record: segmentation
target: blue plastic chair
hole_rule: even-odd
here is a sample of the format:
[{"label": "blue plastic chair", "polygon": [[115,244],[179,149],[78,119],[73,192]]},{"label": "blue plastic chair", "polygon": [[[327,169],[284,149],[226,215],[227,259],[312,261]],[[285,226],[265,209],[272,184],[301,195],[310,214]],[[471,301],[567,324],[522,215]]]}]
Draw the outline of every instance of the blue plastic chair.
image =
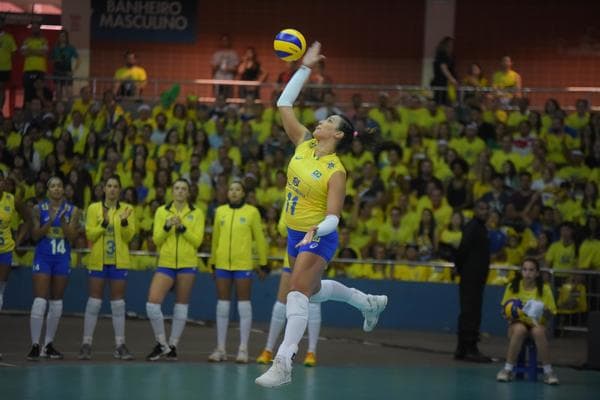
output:
[{"label": "blue plastic chair", "polygon": [[543,368],[538,366],[537,349],[534,340],[530,337],[525,339],[518,357],[517,365],[514,370],[517,379],[521,379],[525,378],[531,381],[537,382],[538,374],[543,372]]}]

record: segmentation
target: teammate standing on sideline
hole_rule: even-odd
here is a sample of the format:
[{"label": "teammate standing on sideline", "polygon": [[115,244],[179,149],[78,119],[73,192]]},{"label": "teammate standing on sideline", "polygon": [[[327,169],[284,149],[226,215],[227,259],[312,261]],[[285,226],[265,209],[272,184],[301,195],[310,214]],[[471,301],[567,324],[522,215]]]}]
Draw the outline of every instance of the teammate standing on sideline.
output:
[{"label": "teammate standing on sideline", "polygon": [[[0,169],[0,310],[2,310],[3,304],[3,296],[12,264],[12,260],[13,250],[18,247],[29,230],[28,228],[30,221],[29,213],[23,202],[15,203],[14,195],[5,191],[5,179],[4,174]],[[11,229],[11,225],[15,212],[19,213],[21,217],[25,222],[20,228],[15,241]],[[3,357],[0,353],[0,359]]]},{"label": "teammate standing on sideline", "polygon": [[[187,320],[189,299],[195,281],[198,262],[197,251],[203,240],[205,223],[205,217],[202,210],[196,208],[189,203],[190,186],[188,180],[178,179],[173,183],[173,202],[158,208],[155,214],[153,230],[153,239],[159,254],[157,268],[150,285],[146,309],[157,343],[152,352],[146,357],[148,361],[155,361],[164,356],[168,360],[177,361],[177,346]],[[161,309],[161,305],[168,292],[175,285],[176,294],[170,339],[167,344],[163,315]]]},{"label": "teammate standing on sideline", "polygon": [[135,233],[135,219],[132,206],[120,201],[121,183],[118,175],[113,175],[107,179],[104,185],[104,201],[93,203],[88,207],[85,226],[87,238],[92,244],[88,267],[89,273],[89,296],[85,312],[83,340],[78,359],[87,360],[91,359],[91,348],[93,335],[102,303],[105,281],[109,280],[111,293],[111,308],[116,347],[113,356],[118,359],[130,360],[134,358],[125,345],[125,294],[127,273],[130,266],[129,244]]},{"label": "teammate standing on sideline", "polygon": [[286,307],[287,324],[284,339],[270,369],[254,381],[258,384],[267,387],[275,387],[291,382],[292,362],[308,322],[309,301],[318,303],[330,300],[346,302],[360,310],[365,318],[363,326],[364,331],[371,331],[375,326],[381,313],[387,305],[387,296],[372,296],[332,280],[321,280],[322,273],[338,247],[337,228],[345,197],[346,172],[335,152],[338,145],[348,145],[358,134],[346,116],[333,115],[319,122],[312,136],[294,115],[293,104],[310,75],[311,67],[324,58],[320,53],[321,44],[316,42],[308,50],[300,67],[286,86],[277,103],[286,133],[297,148],[288,166],[288,180],[284,210],[288,232],[288,256],[293,267]]},{"label": "teammate standing on sideline", "polygon": [[[65,200],[63,181],[58,177],[53,177],[48,180],[47,187],[48,198],[35,206],[32,213],[33,223],[31,234],[36,245],[32,272],[34,299],[31,309],[30,324],[32,347],[27,357],[29,361],[38,361],[40,357],[52,359],[62,359],[63,355],[53,347],[54,337],[62,314],[64,293],[70,272],[71,250],[71,243],[77,238],[80,212],[76,207]],[[39,341],[47,307],[45,344],[41,351]]]},{"label": "teammate standing on sideline", "polygon": [[231,287],[235,284],[236,295],[238,302],[238,312],[240,320],[240,344],[236,359],[236,363],[248,363],[248,342],[252,323],[251,290],[254,263],[253,250],[253,245],[258,255],[258,264],[260,268],[260,274],[265,274],[267,267],[267,246],[265,236],[262,227],[261,217],[257,208],[245,202],[246,192],[242,182],[235,181],[230,184],[228,192],[228,204],[218,207],[215,214],[212,236],[211,257],[208,263],[213,266],[215,273],[218,300],[216,308],[217,332],[218,339],[217,347],[209,357],[209,361],[214,362],[226,361],[227,357],[225,346],[230,312]]},{"label": "teammate standing on sideline", "polygon": [[[273,307],[267,341],[264,349],[257,359],[257,363],[262,364],[270,364],[273,360],[273,351],[275,343],[284,327],[286,322],[286,307],[287,295],[290,289],[290,279],[292,271],[290,267],[289,258],[286,253],[280,278],[280,282],[276,301]],[[316,366],[316,350],[321,324],[321,303],[309,303],[308,324],[308,348],[306,356],[304,360],[304,365],[308,367],[312,367]],[[282,211],[278,226],[278,231],[282,236],[287,237],[287,229],[284,222],[285,213]]]}]

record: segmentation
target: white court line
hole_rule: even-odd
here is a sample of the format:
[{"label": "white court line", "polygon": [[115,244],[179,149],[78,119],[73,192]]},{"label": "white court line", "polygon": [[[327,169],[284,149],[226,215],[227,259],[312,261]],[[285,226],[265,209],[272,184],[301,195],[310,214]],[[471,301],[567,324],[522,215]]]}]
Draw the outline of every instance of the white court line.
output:
[{"label": "white court line", "polygon": [[10,364],[8,363],[0,362],[0,366],[9,367],[17,367],[17,365]]}]

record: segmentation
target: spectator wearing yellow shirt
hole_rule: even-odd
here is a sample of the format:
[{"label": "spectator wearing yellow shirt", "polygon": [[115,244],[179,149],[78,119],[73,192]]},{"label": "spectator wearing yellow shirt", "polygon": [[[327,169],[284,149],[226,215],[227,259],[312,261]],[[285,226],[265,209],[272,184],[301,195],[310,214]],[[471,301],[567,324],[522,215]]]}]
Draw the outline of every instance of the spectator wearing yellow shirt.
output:
[{"label": "spectator wearing yellow shirt", "polygon": [[71,107],[71,114],[75,111],[79,111],[84,117],[93,103],[93,98],[89,86],[82,86],[79,91],[79,97],[73,100],[73,103]]},{"label": "spectator wearing yellow shirt", "polygon": [[594,216],[589,216],[584,231],[585,238],[579,247],[578,268],[596,270],[600,271],[600,227],[598,217]]},{"label": "spectator wearing yellow shirt", "polygon": [[555,98],[551,98],[546,101],[544,107],[544,112],[541,118],[541,129],[540,133],[546,134],[552,124],[552,120],[556,117],[561,115],[562,111],[559,103]]},{"label": "spectator wearing yellow shirt", "polygon": [[408,170],[404,164],[402,164],[402,147],[395,145],[387,150],[387,164],[382,168],[380,172],[380,176],[385,185],[389,185],[390,182],[398,177],[403,177],[409,175]]},{"label": "spectator wearing yellow shirt", "polygon": [[560,189],[557,194],[554,207],[560,212],[563,221],[573,222],[578,224],[583,222],[584,215],[580,203],[576,200],[575,200],[572,192],[573,188],[572,184],[569,182],[564,182],[560,184]]},{"label": "spectator wearing yellow shirt", "polygon": [[[393,269],[391,275],[394,280],[426,282],[427,281],[430,273],[431,267],[416,264],[419,260],[419,256],[418,245],[414,243],[411,243],[406,246],[405,252],[396,254],[396,258],[400,262],[393,265]],[[407,261],[411,264],[406,263],[401,261]]]},{"label": "spectator wearing yellow shirt", "polygon": [[355,170],[360,170],[367,161],[374,163],[375,162],[373,154],[370,150],[367,150],[362,142],[359,137],[355,137],[352,142],[351,149],[349,153],[342,156],[341,160],[344,166],[348,171]]},{"label": "spectator wearing yellow shirt", "polygon": [[461,211],[453,211],[449,224],[441,229],[441,232],[437,240],[437,251],[440,258],[450,261],[454,261],[455,253],[459,246],[462,236],[462,231],[464,224],[464,217]]},{"label": "spectator wearing yellow shirt", "polygon": [[368,279],[374,280],[378,280],[389,279],[390,275],[389,266],[381,262],[385,262],[388,258],[384,244],[379,243],[375,243],[372,247],[370,252],[371,260],[376,262],[367,263],[363,264],[362,269],[362,277]]},{"label": "spectator wearing yellow shirt", "polygon": [[389,216],[386,222],[377,228],[378,242],[383,243],[388,251],[391,251],[398,246],[413,242],[415,232],[418,226],[418,215],[413,212],[407,212],[406,203],[404,207],[395,206],[391,208]]},{"label": "spectator wearing yellow shirt", "polygon": [[560,240],[557,241],[551,244],[545,257],[548,268],[558,271],[562,270],[573,269],[576,267],[576,251],[573,234],[574,233],[572,225],[569,223],[562,223],[560,230]]},{"label": "spectator wearing yellow shirt", "polygon": [[447,225],[450,221],[452,213],[452,209],[444,197],[442,189],[431,184],[430,190],[430,194],[419,199],[417,206],[417,213],[421,215],[424,209],[430,209],[433,213],[434,218],[436,222],[436,227],[442,227]]},{"label": "spectator wearing yellow shirt", "polygon": [[567,157],[571,149],[579,149],[581,145],[581,142],[579,138],[571,129],[564,126],[564,122],[562,117],[558,116],[552,119],[552,123],[547,134],[546,134],[541,138],[545,141],[547,152],[547,160],[555,163],[559,166],[561,166],[567,162]]},{"label": "spectator wearing yellow shirt", "polygon": [[126,97],[140,97],[147,82],[147,75],[145,69],[137,65],[137,60],[136,55],[133,51],[129,50],[125,52],[125,65],[117,69],[114,75],[114,79],[115,81],[113,91],[115,95]]},{"label": "spectator wearing yellow shirt", "polygon": [[482,139],[477,136],[478,131],[478,127],[476,123],[469,123],[465,129],[465,136],[461,138],[455,138],[450,141],[450,147],[456,150],[469,165],[473,165],[476,161],[480,153],[486,149],[486,144]]},{"label": "spectator wearing yellow shirt", "polygon": [[514,129],[522,122],[528,120],[530,112],[529,107],[529,100],[526,98],[521,98],[516,101],[518,109],[510,112],[508,116],[507,126]]},{"label": "spectator wearing yellow shirt", "polygon": [[10,33],[4,31],[5,20],[5,16],[3,13],[0,17],[0,112],[4,107],[6,83],[10,81],[12,70],[12,58],[17,48],[14,38]]},{"label": "spectator wearing yellow shirt", "polygon": [[581,131],[584,127],[588,125],[590,121],[590,108],[588,100],[584,99],[577,99],[575,105],[575,109],[576,111],[568,115],[565,119],[565,125],[577,131]]},{"label": "spectator wearing yellow shirt", "polygon": [[506,161],[510,161],[514,164],[515,168],[520,169],[523,165],[523,160],[517,152],[513,152],[513,140],[511,134],[505,133],[501,138],[500,149],[493,150],[491,159],[490,161],[496,171],[502,171],[502,166]]},{"label": "spectator wearing yellow shirt", "polygon": [[35,91],[34,84],[36,80],[43,80],[47,71],[47,54],[49,49],[47,40],[42,35],[40,22],[34,21],[31,24],[31,36],[27,37],[21,46],[21,54],[25,57],[24,64],[23,84],[24,86],[24,100],[27,104],[34,96]]},{"label": "spectator wearing yellow shirt", "polygon": [[508,55],[501,58],[501,69],[494,73],[492,81],[493,88],[498,89],[498,94],[502,101],[506,104],[514,97],[521,97],[522,82],[521,77],[517,72],[513,70],[513,64],[511,59]]},{"label": "spectator wearing yellow shirt", "polygon": [[560,169],[557,174],[558,177],[564,180],[573,182],[574,183],[582,183],[586,181],[589,177],[592,171],[584,162],[584,155],[582,151],[578,149],[573,149],[570,151],[570,155],[568,159],[568,164]]},{"label": "spectator wearing yellow shirt", "polygon": [[[368,117],[375,121],[379,126],[381,134],[385,136],[389,135],[390,129],[389,119],[388,115],[389,115],[391,109],[390,104],[389,94],[385,92],[380,92],[378,98],[378,103],[376,107],[371,108],[368,112]],[[362,108],[367,109],[363,106]]]},{"label": "spectator wearing yellow shirt", "polygon": [[184,144],[180,143],[179,132],[175,129],[170,129],[167,134],[165,142],[159,146],[158,151],[158,157],[162,157],[169,152],[174,152],[174,160],[177,165],[181,165],[187,157],[187,150]]},{"label": "spectator wearing yellow shirt", "polygon": [[488,86],[488,81],[485,77],[482,69],[480,65],[476,63],[471,63],[468,70],[467,74],[462,81],[462,85],[469,88],[471,90],[463,90],[463,101],[468,102],[472,99],[478,99],[480,96],[480,92],[477,90]]}]

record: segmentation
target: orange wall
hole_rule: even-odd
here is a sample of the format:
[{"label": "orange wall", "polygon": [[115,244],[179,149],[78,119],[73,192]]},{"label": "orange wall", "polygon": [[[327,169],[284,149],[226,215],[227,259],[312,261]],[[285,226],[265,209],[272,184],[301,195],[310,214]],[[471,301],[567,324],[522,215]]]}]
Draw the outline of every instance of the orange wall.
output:
[{"label": "orange wall", "polygon": [[[268,0],[221,0],[217,1],[200,1],[198,9],[198,41],[194,45],[128,42],[112,43],[92,41],[91,76],[110,76],[121,63],[124,50],[130,48],[137,51],[140,62],[148,71],[150,78],[182,80],[210,77],[209,59],[217,47],[221,33],[229,33],[239,54],[249,45],[255,46],[265,70],[270,73],[269,81],[274,81],[278,73],[285,69],[285,64],[274,56],[271,45],[274,34],[283,27],[293,27],[303,32],[309,41],[320,40],[327,57],[327,70],[336,83],[416,84],[420,82],[423,41],[424,0],[378,0],[371,3],[361,0],[334,1],[314,0],[295,2]],[[588,86],[598,85],[600,73],[600,26],[597,22],[600,14],[600,1],[576,0],[507,0],[488,2],[477,0],[456,0],[456,22],[455,27],[457,68],[459,75],[464,74],[469,63],[478,60],[490,76],[504,53],[513,56],[516,70],[522,74],[524,85],[533,87]],[[600,99],[591,98],[597,105]]]},{"label": "orange wall", "polygon": [[[509,55],[513,58],[514,67],[522,76],[524,87],[600,86],[600,26],[599,22],[600,2],[585,0],[504,0],[490,4],[477,0],[457,0],[455,32],[456,44],[455,51],[459,74],[464,73],[471,61],[479,62],[489,76],[498,68],[500,58],[504,55]],[[570,106],[575,96],[562,96]],[[589,97],[599,106],[600,98]],[[591,31],[596,31],[590,35],[585,33]],[[543,94],[544,99],[550,94]]]},{"label": "orange wall", "polygon": [[317,39],[323,43],[323,51],[327,58],[327,70],[336,83],[360,83],[391,84],[399,82],[417,84],[420,80],[423,32],[424,2],[419,0],[378,0],[373,2],[377,7],[368,7],[366,1],[356,0],[337,1],[309,0],[298,2],[267,0],[221,0],[217,1],[200,1],[198,9],[198,35],[196,45],[128,42],[112,43],[91,41],[91,76],[112,76],[115,70],[123,61],[123,52],[129,48],[136,50],[140,64],[146,68],[150,78],[179,79],[210,78],[210,56],[217,49],[221,33],[229,33],[233,41],[234,48],[241,54],[248,45],[256,48],[264,69],[270,73],[269,81],[274,81],[279,72],[285,69],[285,63],[276,58],[272,49],[273,36],[282,28],[293,27],[304,33],[310,43]]}]

